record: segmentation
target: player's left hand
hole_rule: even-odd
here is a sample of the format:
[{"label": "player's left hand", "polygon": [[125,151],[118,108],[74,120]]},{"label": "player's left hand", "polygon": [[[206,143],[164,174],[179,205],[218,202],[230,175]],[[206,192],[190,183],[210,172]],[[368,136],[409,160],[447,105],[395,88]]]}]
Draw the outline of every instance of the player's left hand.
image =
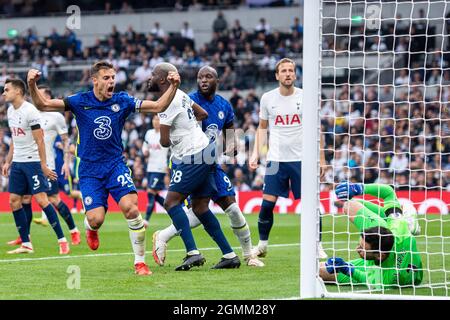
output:
[{"label": "player's left hand", "polygon": [[335,191],[335,193],[338,199],[343,200],[349,200],[358,195],[362,195],[364,190],[363,184],[357,183],[351,183],[347,181],[343,181],[337,185]]},{"label": "player's left hand", "polygon": [[347,262],[341,258],[337,257],[332,257],[334,258],[329,258],[325,263],[326,269],[329,274],[334,274],[332,273],[340,272],[346,275],[351,276],[354,271],[355,268],[353,264]]},{"label": "player's left hand", "polygon": [[43,166],[42,169],[43,172],[46,177],[53,181],[57,180],[57,176],[56,172],[53,171],[46,166]]},{"label": "player's left hand", "polygon": [[170,71],[168,74],[167,80],[173,85],[177,87],[180,85],[181,81],[181,80],[180,76],[178,72]]},{"label": "player's left hand", "polygon": [[61,169],[61,174],[63,174],[65,179],[68,179],[70,175],[70,168],[68,163],[64,162],[64,163]]}]

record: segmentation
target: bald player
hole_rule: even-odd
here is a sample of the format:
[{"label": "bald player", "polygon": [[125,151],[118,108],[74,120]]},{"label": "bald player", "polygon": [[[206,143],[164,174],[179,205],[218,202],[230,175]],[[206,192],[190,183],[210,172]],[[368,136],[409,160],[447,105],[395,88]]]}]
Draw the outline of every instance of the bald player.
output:
[{"label": "bald player", "polygon": [[[208,112],[208,117],[202,121],[202,129],[212,143],[216,142],[223,132],[224,145],[226,146],[225,154],[234,156],[236,151],[236,146],[234,134],[234,112],[232,107],[226,99],[216,93],[219,83],[219,78],[216,70],[209,66],[204,66],[199,71],[197,77],[198,90],[188,95],[192,100]],[[264,263],[253,255],[250,230],[245,218],[236,201],[234,187],[232,183],[219,164],[217,163],[214,176],[217,192],[212,196],[212,200],[219,205],[229,218],[232,230],[238,239],[241,245],[245,262],[249,266],[263,267]],[[153,256],[156,262],[160,265],[164,265],[167,249],[167,244],[174,236],[178,235],[175,225],[171,225],[164,229],[156,231],[153,237]],[[196,217],[191,207],[188,211],[188,217],[191,228],[195,228],[201,224],[200,220]]]},{"label": "bald player", "polygon": [[[211,142],[196,121],[204,119],[209,115],[184,92],[178,90],[174,99],[165,112],[159,113],[160,123],[160,144],[164,147],[170,147],[172,156],[172,169],[169,189],[164,203],[164,207],[170,216],[177,231],[181,236],[186,248],[187,254],[182,264],[174,270],[188,270],[195,266],[202,266],[206,261],[198,250],[189,225],[189,221],[183,209],[183,202],[189,195],[192,200],[192,210],[203,225],[206,231],[218,245],[224,257],[212,268],[217,269],[240,267],[240,259],[234,252],[224,235],[218,220],[209,209],[208,205],[211,198],[215,193],[217,189],[214,177],[216,168],[216,152],[215,141]],[[159,95],[163,94],[168,88],[166,77],[168,72],[177,70],[174,66],[168,63],[160,63],[154,69],[148,83],[148,90]],[[154,257],[158,263],[158,257]]]}]

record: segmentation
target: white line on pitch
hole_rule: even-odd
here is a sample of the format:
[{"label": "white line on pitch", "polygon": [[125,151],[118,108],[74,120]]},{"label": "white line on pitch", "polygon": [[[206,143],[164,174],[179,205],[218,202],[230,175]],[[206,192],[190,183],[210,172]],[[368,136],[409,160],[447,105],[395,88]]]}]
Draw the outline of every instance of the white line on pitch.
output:
[{"label": "white line on pitch", "polygon": [[[5,262],[18,262],[31,261],[54,260],[66,259],[79,258],[102,257],[112,256],[133,255],[133,252],[127,253],[112,253],[96,254],[76,255],[56,256],[36,258],[26,258],[8,259],[0,260],[0,263]],[[269,245],[269,247],[286,247],[299,246],[299,243],[293,243],[291,244],[279,244]],[[215,250],[219,249],[215,247],[213,248],[199,248],[200,251],[206,251]],[[185,249],[173,249],[167,251],[174,252],[185,252]],[[233,247],[233,249],[240,249],[240,247]],[[151,254],[151,251],[147,251],[146,254]]]}]

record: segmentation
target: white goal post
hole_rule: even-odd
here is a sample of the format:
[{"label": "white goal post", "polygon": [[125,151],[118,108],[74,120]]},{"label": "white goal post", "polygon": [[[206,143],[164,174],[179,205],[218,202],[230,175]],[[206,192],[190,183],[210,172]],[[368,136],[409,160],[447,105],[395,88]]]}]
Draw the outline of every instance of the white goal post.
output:
[{"label": "white goal post", "polygon": [[[450,189],[450,0],[411,0],[407,1],[375,0],[303,0],[303,56],[302,60],[303,80],[303,144],[301,206],[300,299],[323,298],[380,299],[450,299]],[[319,276],[319,257],[320,240],[329,257],[342,257],[346,262],[358,257],[355,250],[360,234],[342,210],[334,192],[335,187],[342,179],[358,183],[379,183],[393,186],[404,209],[416,213],[422,231],[414,238],[423,263],[423,279],[420,284],[394,287],[382,285],[341,285],[326,283]],[[320,137],[330,142],[325,145],[328,163],[326,177],[320,180]],[[323,228],[320,239],[319,221],[323,217]]]}]

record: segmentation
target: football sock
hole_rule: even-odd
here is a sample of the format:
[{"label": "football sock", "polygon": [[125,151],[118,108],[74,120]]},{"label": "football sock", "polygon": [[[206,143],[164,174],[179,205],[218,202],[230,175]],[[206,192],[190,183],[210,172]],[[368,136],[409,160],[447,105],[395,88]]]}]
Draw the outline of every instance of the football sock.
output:
[{"label": "football sock", "polygon": [[187,253],[194,250],[197,250],[196,244],[189,226],[189,221],[183,209],[181,203],[171,208],[168,212],[178,233],[180,231],[180,235],[185,245]]},{"label": "football sock", "polygon": [[70,231],[76,228],[76,226],[74,220],[70,211],[66,204],[62,201],[60,201],[57,206],[57,209],[59,213],[65,221]]},{"label": "football sock", "polygon": [[13,211],[13,215],[16,226],[19,234],[22,241],[22,243],[28,243],[30,242],[29,235],[29,230],[27,226],[27,221],[26,214],[23,208],[20,208],[20,209]]},{"label": "football sock", "polygon": [[174,225],[172,223],[171,225],[162,230],[160,230],[159,235],[160,239],[165,242],[169,242],[172,238],[176,236],[178,233]]},{"label": "football sock", "polygon": [[30,233],[31,228],[31,224],[33,217],[32,212],[32,208],[31,203],[23,203],[22,206],[24,210],[27,221],[27,226]]},{"label": "football sock", "polygon": [[139,262],[145,263],[145,229],[143,220],[140,214],[136,218],[132,219],[127,219],[127,221],[129,228],[130,239],[135,257],[134,264],[141,263]]},{"label": "football sock", "polygon": [[241,245],[244,257],[249,257],[252,253],[252,247],[250,230],[247,224],[244,216],[239,207],[237,203],[233,203],[224,211],[228,216],[230,220],[233,232],[237,237]]},{"label": "football sock", "polygon": [[148,221],[149,221],[153,211],[155,204],[155,195],[149,192],[147,194],[148,201],[148,205],[147,206],[145,220]]},{"label": "football sock", "polygon": [[84,221],[84,225],[86,229],[93,231],[97,231],[97,229],[95,229],[89,225],[89,223],[87,217],[85,217]]},{"label": "football sock", "polygon": [[195,228],[201,224],[201,222],[194,213],[192,209],[193,208],[189,208],[187,212],[187,216],[189,221],[190,229]]},{"label": "football sock", "polygon": [[56,234],[58,239],[60,239],[64,238],[64,236],[58,217],[56,212],[52,204],[49,204],[46,208],[42,208],[45,213],[49,222]]},{"label": "football sock", "polygon": [[164,203],[165,199],[161,196],[158,194],[156,194],[155,199],[161,206],[164,206]]},{"label": "football sock", "polygon": [[223,255],[228,254],[233,252],[233,251],[226,238],[221,228],[220,224],[218,220],[212,212],[209,210],[202,214],[197,217],[201,222],[207,232],[211,237],[217,244],[222,252]]},{"label": "football sock", "polygon": [[275,206],[275,202],[267,201],[268,200],[263,200],[262,202],[258,220],[258,226],[259,236],[260,240],[268,240],[269,236],[269,234],[273,225],[273,210]]}]

